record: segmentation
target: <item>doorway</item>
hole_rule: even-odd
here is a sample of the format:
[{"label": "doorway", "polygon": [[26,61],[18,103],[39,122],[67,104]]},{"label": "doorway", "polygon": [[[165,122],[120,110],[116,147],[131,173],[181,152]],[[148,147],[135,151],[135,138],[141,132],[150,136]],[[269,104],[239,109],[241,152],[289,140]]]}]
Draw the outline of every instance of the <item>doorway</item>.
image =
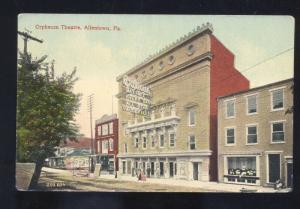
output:
[{"label": "doorway", "polygon": [[154,162],[151,162],[150,167],[150,172],[151,176],[154,176]]},{"label": "doorway", "polygon": [[164,176],[164,162],[161,162],[159,163],[160,167],[160,176]]},{"label": "doorway", "polygon": [[193,180],[199,180],[198,177],[199,173],[198,166],[198,162],[193,162]]},{"label": "doorway", "polygon": [[276,181],[280,179],[280,154],[268,154],[269,176],[269,183],[275,183]]},{"label": "doorway", "polygon": [[169,171],[170,177],[174,177],[174,162],[169,162]]},{"label": "doorway", "polygon": [[292,188],[293,186],[293,163],[287,163],[287,187]]}]

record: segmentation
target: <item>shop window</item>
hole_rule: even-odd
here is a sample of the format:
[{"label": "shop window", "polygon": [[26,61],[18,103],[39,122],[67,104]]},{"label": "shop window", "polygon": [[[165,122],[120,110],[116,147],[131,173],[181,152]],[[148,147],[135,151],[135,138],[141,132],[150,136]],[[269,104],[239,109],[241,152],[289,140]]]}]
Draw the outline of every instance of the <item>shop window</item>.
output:
[{"label": "shop window", "polygon": [[272,110],[278,110],[283,109],[283,89],[279,89],[277,90],[271,91],[272,102],[271,106],[272,104]]},{"label": "shop window", "polygon": [[228,174],[231,175],[236,175],[242,177],[252,176],[256,176],[256,157],[229,157],[227,158]]},{"label": "shop window", "polygon": [[189,138],[189,146],[190,150],[195,150],[196,149],[196,145],[195,136],[194,135],[190,135]]},{"label": "shop window", "polygon": [[229,101],[227,101],[226,104],[226,118],[231,118],[235,116],[235,101],[233,100]]},{"label": "shop window", "polygon": [[284,123],[282,122],[276,122],[272,123],[272,141],[273,143],[277,143],[284,142],[285,141],[284,130]]},{"label": "shop window", "polygon": [[251,95],[253,96],[248,96],[247,99],[247,114],[253,114],[257,113],[257,95]]},{"label": "shop window", "polygon": [[228,128],[224,129],[226,130],[226,143],[224,144],[228,145],[232,145],[235,144],[235,128]]},{"label": "shop window", "polygon": [[164,135],[162,133],[160,136],[160,148],[163,148],[164,146]]},{"label": "shop window", "polygon": [[175,147],[176,139],[176,137],[175,133],[170,133],[169,136],[169,143],[170,147]]},{"label": "shop window", "polygon": [[257,126],[255,125],[251,126],[248,126],[247,129],[247,144],[256,144],[257,142]]},{"label": "shop window", "polygon": [[188,114],[189,118],[188,117],[189,125],[190,126],[194,126],[196,121],[196,115],[195,110],[189,110]]}]

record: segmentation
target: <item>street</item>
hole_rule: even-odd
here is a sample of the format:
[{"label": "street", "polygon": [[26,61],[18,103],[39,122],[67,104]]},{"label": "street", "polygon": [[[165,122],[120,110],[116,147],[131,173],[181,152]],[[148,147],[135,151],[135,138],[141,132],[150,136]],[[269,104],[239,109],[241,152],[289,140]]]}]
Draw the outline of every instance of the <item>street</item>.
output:
[{"label": "street", "polygon": [[39,190],[52,191],[91,191],[114,192],[216,192],[216,190],[210,190],[202,188],[197,188],[157,184],[147,182],[138,182],[110,179],[101,178],[83,177],[73,176],[72,171],[63,170],[55,169],[44,168],[40,178],[39,183]]}]

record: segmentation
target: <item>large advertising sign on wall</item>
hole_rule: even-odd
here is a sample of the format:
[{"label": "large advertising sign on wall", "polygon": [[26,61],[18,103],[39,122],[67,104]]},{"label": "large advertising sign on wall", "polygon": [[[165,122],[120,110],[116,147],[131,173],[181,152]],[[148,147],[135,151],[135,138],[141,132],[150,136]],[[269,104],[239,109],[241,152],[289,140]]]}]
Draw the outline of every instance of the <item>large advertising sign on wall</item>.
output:
[{"label": "large advertising sign on wall", "polygon": [[151,92],[149,87],[139,84],[137,80],[132,79],[125,75],[123,78],[123,85],[125,89],[125,93],[122,99],[122,110],[124,111],[131,112],[137,114],[146,116],[150,114],[150,110],[149,110],[151,103]]}]

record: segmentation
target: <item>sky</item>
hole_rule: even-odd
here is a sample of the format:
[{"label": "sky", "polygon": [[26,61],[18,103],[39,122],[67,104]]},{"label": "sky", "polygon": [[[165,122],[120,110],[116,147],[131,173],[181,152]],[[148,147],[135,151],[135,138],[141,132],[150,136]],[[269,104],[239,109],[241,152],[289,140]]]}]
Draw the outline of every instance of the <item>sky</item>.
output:
[{"label": "sky", "polygon": [[[76,67],[78,80],[74,87],[74,92],[82,94],[80,110],[76,117],[76,121],[80,128],[80,132],[87,136],[91,136],[89,114],[87,110],[87,95],[94,94],[93,122],[105,114],[117,113],[117,99],[113,96],[118,93],[117,76],[126,72],[144,60],[150,55],[154,54],[161,49],[187,34],[197,27],[209,21],[213,26],[214,34],[235,56],[235,67],[250,80],[250,88],[294,77],[294,19],[289,16],[219,16],[197,15],[92,15],[84,14],[80,15],[64,14],[21,14],[18,18],[18,31],[30,31],[32,36],[43,40],[43,44],[33,41],[28,41],[28,51],[35,57],[40,57],[44,55],[48,55],[47,61],[55,60],[55,74],[70,73]],[[115,28],[115,30],[84,30],[85,25]],[[80,26],[82,30],[64,30],[61,25],[72,26]],[[23,50],[23,38],[18,37],[18,49]],[[56,26],[60,29],[41,29],[45,26]]]}]

